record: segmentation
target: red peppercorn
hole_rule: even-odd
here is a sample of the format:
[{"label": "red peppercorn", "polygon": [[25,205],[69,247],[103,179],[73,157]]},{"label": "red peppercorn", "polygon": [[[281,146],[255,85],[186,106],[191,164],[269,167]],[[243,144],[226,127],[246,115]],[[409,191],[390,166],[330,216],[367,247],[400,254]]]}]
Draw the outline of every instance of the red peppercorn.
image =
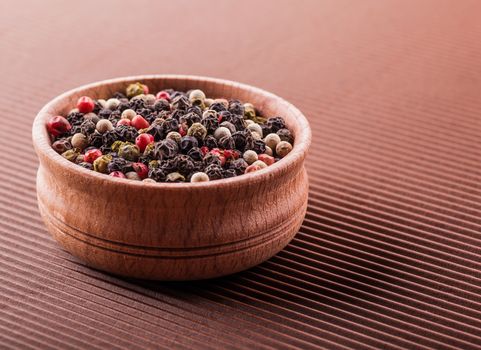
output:
[{"label": "red peppercorn", "polygon": [[240,156],[240,152],[236,151],[238,150],[233,150],[232,152],[232,156],[234,159],[238,159]]},{"label": "red peppercorn", "polygon": [[219,155],[221,154],[221,150],[218,148],[214,148],[209,152],[213,154]]},{"label": "red peppercorn", "polygon": [[149,170],[147,166],[145,164],[137,162],[138,163],[132,163],[132,167],[133,169],[141,179],[143,179],[147,178]]},{"label": "red peppercorn", "polygon": [[71,129],[71,126],[67,119],[62,116],[55,116],[51,118],[50,118],[47,124],[47,129],[50,134],[56,137],[63,134],[67,132]]},{"label": "red peppercorn", "polygon": [[149,94],[149,89],[147,85],[142,84],[142,87],[145,95]]},{"label": "red peppercorn", "polygon": [[86,151],[84,157],[84,161],[89,163],[93,164],[94,161],[101,156],[102,156],[102,152],[98,149],[92,149],[88,151]]},{"label": "red peppercorn", "polygon": [[85,113],[83,114],[89,113],[93,111],[95,107],[95,103],[94,102],[90,97],[86,96],[83,96],[79,98],[77,103],[77,107],[80,113]]},{"label": "red peppercorn", "polygon": [[170,94],[167,92],[165,91],[161,91],[157,93],[156,98],[159,99],[164,99],[168,101],[170,101]]},{"label": "red peppercorn", "polygon": [[246,174],[252,172],[262,169],[257,165],[250,165],[246,168],[245,172]]},{"label": "red peppercorn", "polygon": [[150,134],[144,133],[137,136],[135,144],[139,147],[140,152],[143,153],[146,147],[150,144],[154,142],[154,136]]},{"label": "red peppercorn", "polygon": [[137,129],[137,130],[142,129],[149,127],[149,122],[140,115],[136,115],[131,121],[131,125]]},{"label": "red peppercorn", "polygon": [[203,146],[200,148],[202,153],[204,156],[208,153],[209,153],[209,148],[207,146]]},{"label": "red peppercorn", "polygon": [[125,174],[124,174],[120,171],[113,171],[115,172],[111,172],[109,175],[113,177],[124,178],[126,178]]},{"label": "red peppercorn", "polygon": [[179,126],[179,131],[178,131],[179,133],[182,137],[186,135],[187,133],[185,129],[181,126]]},{"label": "red peppercorn", "polygon": [[219,155],[220,163],[221,161],[221,166],[224,166],[226,162],[226,157],[222,155]]},{"label": "red peppercorn", "polygon": [[121,119],[117,122],[117,126],[121,125],[125,125],[129,126],[131,125],[131,121],[128,119]]},{"label": "red peppercorn", "polygon": [[220,114],[218,114],[218,122],[221,123],[221,122],[223,118],[224,117]]},{"label": "red peppercorn", "polygon": [[233,154],[234,154],[233,150],[231,150],[227,149],[223,151],[223,156],[227,159],[233,158]]},{"label": "red peppercorn", "polygon": [[258,156],[258,160],[262,161],[269,166],[273,164],[275,162],[275,158],[266,154],[261,154],[259,155]]}]

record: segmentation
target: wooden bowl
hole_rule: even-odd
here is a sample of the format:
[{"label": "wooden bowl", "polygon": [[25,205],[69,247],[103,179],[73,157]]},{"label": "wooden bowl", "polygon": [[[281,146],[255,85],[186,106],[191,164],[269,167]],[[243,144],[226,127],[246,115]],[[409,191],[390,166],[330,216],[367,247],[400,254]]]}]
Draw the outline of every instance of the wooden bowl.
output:
[{"label": "wooden bowl", "polygon": [[[150,75],[107,80],[84,86],[64,93],[47,104],[38,114],[33,125],[33,143],[40,162],[37,177],[37,193],[40,212],[50,233],[64,248],[93,267],[119,275],[146,279],[169,280],[189,280],[210,278],[234,273],[259,264],[283,249],[296,234],[305,216],[308,193],[308,184],[304,161],[311,139],[310,128],[306,119],[299,110],[281,98],[258,88],[225,80],[192,76]],[[262,170],[237,177],[201,183],[147,183],[112,177],[85,169],[64,159],[52,149],[46,126],[48,118],[55,115],[66,115],[80,96],[87,95],[96,98],[105,98],[117,91],[124,91],[127,85],[138,81],[145,83],[153,92],[167,87],[185,91],[196,88],[202,89],[208,96],[234,98],[253,103],[265,116],[282,116],[295,138],[293,150],[282,160]]]}]

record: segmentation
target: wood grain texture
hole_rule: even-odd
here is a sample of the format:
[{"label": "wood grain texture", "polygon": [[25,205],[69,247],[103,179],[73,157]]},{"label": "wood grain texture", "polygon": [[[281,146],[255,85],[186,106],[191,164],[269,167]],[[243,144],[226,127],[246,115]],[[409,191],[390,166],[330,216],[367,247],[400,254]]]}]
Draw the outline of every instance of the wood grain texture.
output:
[{"label": "wood grain texture", "polygon": [[[307,206],[308,186],[304,163],[311,136],[309,125],[300,111],[284,100],[270,93],[245,85],[218,79],[182,76],[139,76],[106,81],[75,89],[60,96],[45,106],[35,120],[32,133],[35,148],[40,160],[37,178],[37,194],[40,212],[51,234],[70,252],[94,267],[120,275],[148,279],[173,280],[190,280],[216,277],[240,271],[256,265],[271,257],[288,244],[298,230],[304,218]],[[146,83],[153,92],[168,88],[184,91],[200,87],[208,96],[234,98],[253,103],[264,116],[282,116],[295,137],[294,148],[286,157],[266,169],[238,177],[203,183],[161,183],[151,184],[115,178],[87,170],[65,160],[52,149],[46,129],[46,121],[52,116],[65,114],[80,96],[86,95],[95,98],[107,98],[117,91],[124,91],[127,85],[139,81]]]}]

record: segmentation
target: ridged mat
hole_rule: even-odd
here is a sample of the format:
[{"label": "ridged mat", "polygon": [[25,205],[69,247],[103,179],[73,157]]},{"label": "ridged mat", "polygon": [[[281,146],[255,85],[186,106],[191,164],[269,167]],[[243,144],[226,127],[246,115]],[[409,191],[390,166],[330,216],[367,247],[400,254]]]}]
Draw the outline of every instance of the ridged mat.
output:
[{"label": "ridged mat", "polygon": [[[0,1],[0,348],[5,349],[193,349],[376,349],[481,349],[481,3],[477,1],[370,1],[172,1],[168,2],[130,1],[34,2]],[[160,283],[125,280],[89,269],[60,248],[48,235],[39,217],[35,193],[36,159],[30,139],[31,122],[44,103],[65,90],[105,78],[148,73],[171,73],[207,75],[245,82],[275,92],[300,108],[310,120],[314,138],[307,164],[310,181],[310,197],[307,216],[296,238],[286,249],[262,265],[230,277],[195,283]]]}]

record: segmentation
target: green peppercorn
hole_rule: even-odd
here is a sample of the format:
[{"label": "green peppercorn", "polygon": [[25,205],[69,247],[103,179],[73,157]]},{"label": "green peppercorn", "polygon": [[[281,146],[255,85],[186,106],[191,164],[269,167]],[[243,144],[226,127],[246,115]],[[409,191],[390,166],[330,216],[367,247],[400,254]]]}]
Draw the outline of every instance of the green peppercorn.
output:
[{"label": "green peppercorn", "polygon": [[143,85],[139,82],[131,84],[126,88],[126,96],[129,98],[142,94],[144,94],[144,89]]},{"label": "green peppercorn", "polygon": [[86,136],[84,134],[80,133],[75,133],[77,134],[74,134],[71,140],[71,143],[74,148],[77,148],[81,150],[85,149],[88,145],[88,140]]},{"label": "green peppercorn", "polygon": [[112,160],[112,156],[110,155],[102,155],[95,160],[93,164],[94,168],[94,171],[102,173],[107,173],[108,165],[111,160]]},{"label": "green peppercorn", "polygon": [[158,168],[159,166],[159,161],[157,160],[153,160],[148,163],[148,168],[151,169]]},{"label": "green peppercorn", "polygon": [[196,122],[198,123],[193,123],[189,129],[188,128],[187,135],[189,136],[193,136],[200,140],[204,139],[207,134],[207,130],[204,125],[201,125],[203,124]]},{"label": "green peppercorn", "polygon": [[253,105],[250,103],[246,103],[242,106],[244,106],[244,118],[251,119],[253,119],[256,115],[255,109]]},{"label": "green peppercorn", "polygon": [[175,131],[171,131],[166,135],[166,139],[170,139],[178,143],[178,144],[180,143],[182,138],[181,134]]},{"label": "green peppercorn", "polygon": [[135,161],[137,160],[140,154],[140,150],[139,150],[138,146],[135,145],[129,142],[125,142],[120,146],[118,151],[118,155],[126,160]]},{"label": "green peppercorn", "polygon": [[282,158],[286,156],[292,150],[292,146],[289,142],[283,141],[282,141],[278,143],[276,147],[276,154],[280,157]]},{"label": "green peppercorn", "polygon": [[166,182],[185,182],[185,177],[178,172],[172,172],[174,173],[169,173],[166,178]]},{"label": "green peppercorn", "polygon": [[155,146],[154,143],[151,143],[146,146],[144,151],[143,154],[144,157],[152,157],[153,155]]},{"label": "green peppercorn", "polygon": [[75,162],[79,153],[77,150],[73,149],[69,149],[61,154],[64,158],[72,162]]},{"label": "green peppercorn", "polygon": [[120,148],[124,143],[123,141],[116,141],[110,146],[112,147],[110,147],[113,152],[118,152]]}]

